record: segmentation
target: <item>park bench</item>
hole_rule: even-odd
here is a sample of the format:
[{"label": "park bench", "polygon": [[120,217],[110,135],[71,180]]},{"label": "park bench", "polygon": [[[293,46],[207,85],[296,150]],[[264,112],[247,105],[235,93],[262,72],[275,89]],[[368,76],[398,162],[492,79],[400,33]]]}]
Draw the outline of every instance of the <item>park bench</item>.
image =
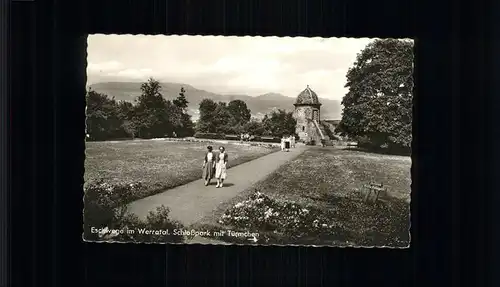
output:
[{"label": "park bench", "polygon": [[358,146],[359,145],[355,142],[348,142],[347,144],[347,148],[349,149],[353,148],[357,148]]},{"label": "park bench", "polygon": [[240,136],[238,135],[228,134],[230,135],[225,135],[225,139],[230,140],[240,140]]},{"label": "park bench", "polygon": [[385,192],[386,190],[382,183],[369,182],[371,183],[363,185],[363,187],[365,194],[364,198],[364,202],[368,202],[370,195],[375,195],[373,202],[377,202],[379,198],[380,194],[380,192]]},{"label": "park bench", "polygon": [[273,137],[269,137],[263,136],[265,137],[261,137],[261,141],[266,142],[273,142],[278,143],[282,140],[281,139]]}]

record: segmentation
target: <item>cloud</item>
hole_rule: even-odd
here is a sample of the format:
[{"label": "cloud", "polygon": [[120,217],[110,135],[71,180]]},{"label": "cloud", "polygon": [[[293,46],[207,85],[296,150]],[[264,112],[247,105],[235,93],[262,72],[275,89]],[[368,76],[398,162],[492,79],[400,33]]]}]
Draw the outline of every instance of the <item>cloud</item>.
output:
[{"label": "cloud", "polygon": [[184,83],[198,88],[220,93],[232,93],[253,95],[274,92],[294,97],[308,85],[322,97],[333,99],[341,99],[345,94],[345,75],[349,67],[354,63],[357,55],[372,39],[327,38],[255,37],[190,36],[109,35],[91,35],[88,39],[88,63],[87,74],[89,83],[108,81],[143,81],[150,77],[163,81]]},{"label": "cloud", "polygon": [[144,68],[142,69],[127,69],[121,70],[113,73],[109,73],[106,75],[113,77],[124,78],[137,80],[141,80],[146,79],[152,75],[154,73],[152,69],[148,69]]},{"label": "cloud", "polygon": [[88,73],[106,73],[110,72],[119,71],[123,66],[120,62],[116,61],[104,61],[106,62],[96,63],[88,62],[87,69]]}]

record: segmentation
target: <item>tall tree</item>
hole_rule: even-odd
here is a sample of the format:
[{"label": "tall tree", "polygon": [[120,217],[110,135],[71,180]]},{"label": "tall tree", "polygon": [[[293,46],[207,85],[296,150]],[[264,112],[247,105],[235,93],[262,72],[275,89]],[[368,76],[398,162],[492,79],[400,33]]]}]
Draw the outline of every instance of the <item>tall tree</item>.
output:
[{"label": "tall tree", "polygon": [[134,120],[134,126],[136,127],[139,137],[147,138],[158,137],[162,137],[172,133],[176,124],[178,124],[180,120],[174,105],[169,101],[166,100],[161,93],[161,84],[156,80],[151,77],[146,83],[141,84],[141,94],[137,100],[136,110]]},{"label": "tall tree", "polygon": [[249,122],[251,118],[251,113],[250,109],[248,109],[246,104],[244,101],[240,100],[233,100],[228,103],[227,108],[232,117],[232,124],[235,125],[243,125]]},{"label": "tall tree", "polygon": [[214,121],[215,131],[218,133],[231,134],[235,132],[231,127],[231,123],[232,117],[231,113],[229,112],[227,104],[224,102],[219,102],[214,112]]},{"label": "tall tree", "polygon": [[185,90],[182,86],[178,97],[173,100],[173,104],[177,107],[177,109],[180,114],[180,125],[176,126],[175,131],[178,137],[184,137],[193,135],[194,131],[194,125],[191,119],[191,117],[188,113],[187,109],[189,103],[185,95]]},{"label": "tall tree", "polygon": [[273,111],[269,114],[265,115],[262,122],[264,127],[265,133],[269,135],[277,136],[290,135],[295,135],[296,121],[293,117],[293,113],[280,109]]},{"label": "tall tree", "polygon": [[218,106],[217,103],[210,99],[203,99],[199,105],[199,118],[196,127],[197,132],[204,133],[216,133],[215,118],[215,112]]},{"label": "tall tree", "polygon": [[120,119],[117,112],[117,104],[115,100],[104,94],[98,93],[90,89],[89,90],[86,97],[87,105],[86,117],[87,132],[92,140],[105,140],[119,136],[121,123]]},{"label": "tall tree", "polygon": [[178,97],[177,98],[173,100],[173,104],[185,111],[187,108],[189,103],[185,95],[185,90],[182,86]]},{"label": "tall tree", "polygon": [[265,131],[265,128],[262,122],[262,121],[255,119],[251,119],[250,121],[245,124],[243,128],[245,132],[249,133],[250,135],[259,136],[263,135]]},{"label": "tall tree", "polygon": [[132,103],[130,102],[125,101],[121,100],[123,101],[119,101],[117,107],[118,117],[123,121],[128,120],[132,120],[134,115],[134,107]]},{"label": "tall tree", "polygon": [[346,87],[350,89],[341,102],[344,107],[343,115],[337,131],[375,147],[385,146],[409,148],[411,143],[412,107],[413,71],[413,42],[404,40],[388,39],[384,40],[376,40],[369,44],[358,56],[353,66],[348,70]]},{"label": "tall tree", "polygon": [[136,134],[136,129],[134,123],[135,108],[132,103],[125,101],[119,101],[118,104],[117,108],[118,116],[121,122],[121,127],[123,131],[123,135],[127,137],[130,137],[135,138]]}]

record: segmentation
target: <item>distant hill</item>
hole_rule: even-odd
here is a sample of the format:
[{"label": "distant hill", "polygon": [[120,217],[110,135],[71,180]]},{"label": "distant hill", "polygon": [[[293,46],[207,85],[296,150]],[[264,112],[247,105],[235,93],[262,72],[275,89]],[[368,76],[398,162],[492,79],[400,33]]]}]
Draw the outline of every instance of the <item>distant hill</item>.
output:
[{"label": "distant hill", "polygon": [[[274,109],[284,109],[290,111],[294,109],[293,105],[295,98],[289,97],[276,93],[269,93],[255,97],[244,95],[224,95],[198,89],[190,85],[177,83],[161,83],[162,87],[162,93],[166,99],[172,100],[177,97],[182,86],[186,91],[186,97],[189,102],[189,112],[195,120],[198,118],[198,110],[199,104],[204,98],[208,98],[217,102],[220,101],[228,102],[237,99],[245,101],[253,116],[260,118],[265,114],[270,112]],[[133,82],[104,82],[90,85],[91,88],[97,92],[113,97],[118,101],[122,100],[132,102],[141,94],[140,87],[141,83]],[[341,106],[340,101],[320,98],[322,104],[321,111],[321,119],[341,119]]]}]

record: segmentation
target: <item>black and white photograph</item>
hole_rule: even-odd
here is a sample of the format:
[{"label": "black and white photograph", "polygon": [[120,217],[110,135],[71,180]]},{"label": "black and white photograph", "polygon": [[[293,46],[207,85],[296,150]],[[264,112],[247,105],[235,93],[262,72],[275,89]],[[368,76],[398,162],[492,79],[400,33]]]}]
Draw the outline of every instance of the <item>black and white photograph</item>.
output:
[{"label": "black and white photograph", "polygon": [[87,242],[170,244],[213,244],[406,248],[410,246],[411,159],[414,55],[412,39],[342,38],[131,35],[88,35],[87,58],[86,128],[82,137],[85,141],[83,240]]}]

